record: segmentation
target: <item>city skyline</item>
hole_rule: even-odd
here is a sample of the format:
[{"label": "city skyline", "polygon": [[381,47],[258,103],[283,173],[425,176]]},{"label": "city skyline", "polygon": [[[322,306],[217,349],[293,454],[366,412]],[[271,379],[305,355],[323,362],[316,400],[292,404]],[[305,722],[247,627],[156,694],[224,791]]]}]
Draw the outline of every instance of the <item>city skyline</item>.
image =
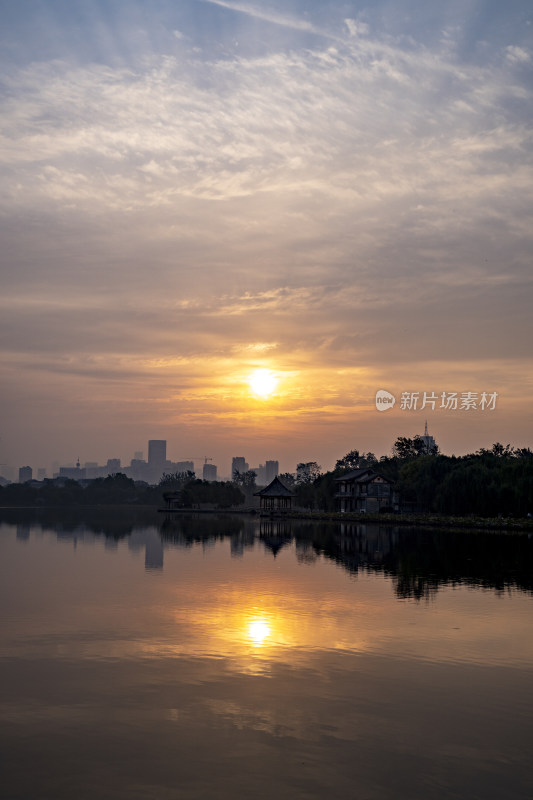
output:
[{"label": "city skyline", "polygon": [[[533,448],[532,369],[533,157],[530,114],[533,95],[533,11],[525,0],[506,3],[430,4],[417,0],[318,3],[299,0],[242,3],[235,0],[118,0],[112,4],[78,0],[2,4],[0,95],[3,122],[0,149],[1,330],[0,463],[50,468],[49,458],[64,462],[131,459],[132,443],[166,438],[173,459],[205,452],[223,472],[234,454],[244,453],[250,465],[274,456],[283,472],[312,459],[328,469],[351,448],[388,455],[397,437],[423,434],[425,420],[444,453],[460,455],[498,442]],[[377,408],[376,393],[395,396],[395,404]],[[402,398],[417,395],[417,408]]]},{"label": "city skyline", "polygon": [[[47,466],[30,464],[18,465],[0,464],[0,477],[16,482],[22,471],[32,470],[34,474],[23,479],[41,480],[56,477],[69,477],[81,479],[92,479],[121,472],[136,480],[144,480],[154,484],[158,483],[163,474],[192,471],[197,478],[222,481],[233,480],[236,472],[241,473],[251,470],[255,472],[258,484],[267,484],[276,476],[283,473],[290,473],[297,477],[299,464],[303,469],[310,464],[317,464],[321,474],[331,470],[335,467],[335,462],[323,465],[315,459],[308,461],[298,458],[292,462],[282,462],[281,469],[279,459],[259,457],[256,465],[246,460],[246,456],[232,456],[228,462],[223,459],[218,463],[214,463],[215,458],[206,456],[194,456],[186,458],[179,454],[173,458],[167,458],[167,440],[149,440],[146,449],[148,456],[144,457],[144,451],[134,450],[131,458],[105,457],[100,461],[88,461],[79,458],[75,461],[47,461]],[[444,455],[459,455],[445,452],[430,431],[426,419],[423,432],[417,432],[409,438],[420,438],[429,452],[435,451]],[[389,457],[394,454],[394,442],[386,453],[367,451],[379,460],[382,456]],[[335,461],[342,458],[356,448],[348,448],[336,456]],[[364,450],[359,450],[362,456],[366,455]],[[490,449],[491,442],[485,449]],[[176,449],[171,447],[171,453]]]},{"label": "city skyline", "polygon": [[236,469],[240,472],[251,470],[255,471],[258,482],[269,483],[279,472],[279,461],[274,459],[263,459],[264,463],[259,462],[257,466],[251,466],[241,457],[233,457],[226,473],[224,465],[219,473],[219,465],[213,463],[213,457],[204,456],[187,459],[179,458],[167,458],[167,440],[149,440],[147,444],[148,456],[145,460],[143,451],[135,451],[132,459],[104,458],[102,462],[81,460],[66,462],[52,461],[51,466],[19,465],[10,465],[0,464],[0,477],[5,478],[12,482],[20,482],[48,479],[58,477],[90,480],[122,472],[135,480],[143,480],[156,485],[163,475],[190,471],[195,472],[196,477],[211,481],[216,480],[232,480]]}]

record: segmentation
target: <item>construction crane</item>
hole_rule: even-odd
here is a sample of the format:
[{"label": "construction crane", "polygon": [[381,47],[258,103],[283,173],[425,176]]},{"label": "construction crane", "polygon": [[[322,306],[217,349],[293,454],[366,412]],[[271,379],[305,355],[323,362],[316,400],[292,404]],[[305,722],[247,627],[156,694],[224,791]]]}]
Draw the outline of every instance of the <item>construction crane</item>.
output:
[{"label": "construction crane", "polygon": [[204,459],[204,464],[207,464],[208,461],[213,461],[213,457],[202,456],[198,456],[200,457],[185,457],[181,460],[189,461],[193,461],[193,462],[202,458]]}]

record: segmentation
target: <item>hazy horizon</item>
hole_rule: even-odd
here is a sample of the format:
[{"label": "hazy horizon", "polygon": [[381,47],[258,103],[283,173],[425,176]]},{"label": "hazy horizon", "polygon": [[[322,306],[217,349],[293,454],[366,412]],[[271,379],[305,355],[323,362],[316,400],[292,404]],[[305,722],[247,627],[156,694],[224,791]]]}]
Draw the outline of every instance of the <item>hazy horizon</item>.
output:
[{"label": "hazy horizon", "polygon": [[[167,456],[174,461],[210,456],[223,476],[234,455],[244,455],[251,465],[279,459],[281,471],[293,471],[297,461],[317,461],[327,470],[351,448],[388,455],[397,437],[423,433],[425,420],[443,453],[461,455],[498,442],[533,448],[532,375],[533,180],[531,131],[533,12],[526,1],[429,4],[416,0],[320,3],[291,0],[262,3],[215,0],[84,2],[84,0],[2,3],[0,174],[2,178],[0,233],[2,242],[0,464],[38,467],[119,457],[124,465],[152,439],[167,439]],[[441,396],[475,392],[476,408],[440,408]],[[379,413],[374,397],[381,388],[396,395],[395,407]],[[418,410],[401,409],[403,392],[420,392]],[[498,393],[494,409],[479,407],[483,393]],[[263,369],[271,384],[254,388],[252,375]],[[435,408],[420,409],[423,392],[436,394]]]}]

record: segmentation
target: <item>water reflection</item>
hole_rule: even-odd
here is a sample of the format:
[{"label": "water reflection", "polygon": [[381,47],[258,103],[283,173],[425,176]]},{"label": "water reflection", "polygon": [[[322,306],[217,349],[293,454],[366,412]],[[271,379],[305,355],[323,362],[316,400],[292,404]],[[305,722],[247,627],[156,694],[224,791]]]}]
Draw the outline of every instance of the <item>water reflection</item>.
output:
[{"label": "water reflection", "polygon": [[207,547],[229,539],[232,557],[241,559],[246,552],[260,546],[275,558],[285,548],[294,547],[298,561],[310,565],[318,558],[331,559],[354,577],[361,573],[381,573],[392,578],[396,596],[407,599],[431,598],[442,586],[469,585],[482,587],[500,592],[512,589],[533,593],[533,538],[525,534],[506,534],[426,529],[358,524],[344,524],[278,520],[231,515],[158,515],[151,510],[127,509],[63,511],[58,514],[48,509],[37,512],[0,510],[0,524],[16,524],[17,538],[22,542],[29,540],[30,534],[52,533],[63,541],[93,543],[103,538],[108,548],[115,548],[122,539],[132,551],[145,550],[145,570],[158,572],[163,569],[166,549],[173,548]]},{"label": "water reflection", "polygon": [[263,617],[255,617],[250,620],[247,625],[247,634],[252,644],[258,647],[262,647],[267,639],[272,635],[272,628],[268,621]]},{"label": "water reflection", "polygon": [[228,798],[241,797],[313,800],[359,796],[393,800],[471,798],[529,800],[533,643],[531,636],[531,540],[525,537],[302,523],[273,525],[258,518],[199,516],[165,518],[143,511],[115,510],[106,524],[105,514],[84,512],[55,520],[49,513],[18,516],[2,512],[0,527],[0,604],[9,611],[0,648],[0,725],[4,796],[18,800],[34,796],[47,800],[110,798]]}]

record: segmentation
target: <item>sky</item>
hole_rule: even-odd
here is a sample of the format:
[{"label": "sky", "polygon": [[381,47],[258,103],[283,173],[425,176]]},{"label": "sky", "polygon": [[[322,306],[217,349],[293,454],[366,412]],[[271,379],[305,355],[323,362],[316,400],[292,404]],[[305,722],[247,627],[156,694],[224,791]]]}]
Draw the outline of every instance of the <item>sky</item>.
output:
[{"label": "sky", "polygon": [[[443,452],[458,455],[500,442],[533,447],[532,379],[533,179],[532,169],[533,11],[529,2],[386,0],[371,3],[299,1],[168,0],[2,0],[0,35],[0,274],[0,463],[13,466],[130,459],[152,439],[166,439],[172,460],[210,458],[228,475],[232,455],[245,456],[251,466],[278,458],[281,471],[293,471],[297,462],[315,460],[327,470],[351,448],[387,455],[397,437],[423,433],[425,421]],[[271,385],[260,394],[249,383],[256,370],[267,370]],[[397,401],[384,412],[376,409],[376,391],[389,391]]]}]

